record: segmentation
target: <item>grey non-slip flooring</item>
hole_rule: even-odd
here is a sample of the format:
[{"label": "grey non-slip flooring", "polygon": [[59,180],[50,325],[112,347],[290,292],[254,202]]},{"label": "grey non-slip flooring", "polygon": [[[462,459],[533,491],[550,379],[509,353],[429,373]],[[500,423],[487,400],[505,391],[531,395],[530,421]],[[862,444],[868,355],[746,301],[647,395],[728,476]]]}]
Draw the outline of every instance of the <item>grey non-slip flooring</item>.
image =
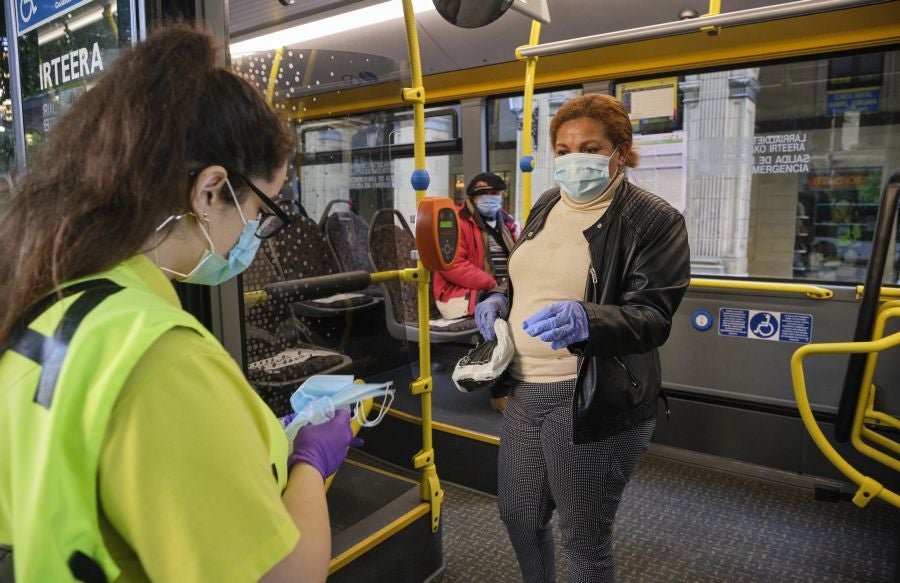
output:
[{"label": "grey non-slip flooring", "polygon": [[[876,500],[863,510],[846,501],[835,503],[814,500],[813,491],[649,455],[640,461],[623,496],[615,527],[614,553],[618,582],[773,582],[794,581],[892,583],[900,548],[900,511]],[[446,497],[442,515],[446,570],[435,583],[521,582],[515,557],[497,512],[495,497],[443,482]],[[502,417],[490,410],[488,395],[458,393],[445,374],[435,374],[435,420],[494,435],[498,434]],[[419,401],[400,389],[393,407],[417,415]],[[402,389],[417,371],[412,367],[381,374],[383,380],[392,380]],[[557,581],[563,583],[567,573],[557,531]]]},{"label": "grey non-slip flooring", "polygon": [[[892,582],[900,539],[900,512],[876,501],[862,510],[845,501],[836,503],[816,501],[810,491],[647,455],[643,456],[625,492],[616,521],[614,551],[618,582],[696,582],[715,581],[742,582],[827,581]],[[495,497],[443,482],[445,501],[442,512],[445,571],[435,583],[520,582],[517,562],[497,512]],[[567,572],[557,533],[557,579],[564,583]]]}]

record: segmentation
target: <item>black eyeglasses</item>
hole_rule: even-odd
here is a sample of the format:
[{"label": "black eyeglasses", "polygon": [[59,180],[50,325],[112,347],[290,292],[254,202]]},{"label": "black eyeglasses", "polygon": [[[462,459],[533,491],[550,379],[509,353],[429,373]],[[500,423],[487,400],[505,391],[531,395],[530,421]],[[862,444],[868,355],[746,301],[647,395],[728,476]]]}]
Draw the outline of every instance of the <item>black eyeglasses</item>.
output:
[{"label": "black eyeglasses", "polygon": [[268,239],[272,237],[284,228],[291,222],[289,216],[271,199],[266,195],[245,176],[235,171],[229,172],[245,183],[250,189],[262,202],[271,212],[262,211],[262,215],[256,233],[256,237],[260,239]]}]

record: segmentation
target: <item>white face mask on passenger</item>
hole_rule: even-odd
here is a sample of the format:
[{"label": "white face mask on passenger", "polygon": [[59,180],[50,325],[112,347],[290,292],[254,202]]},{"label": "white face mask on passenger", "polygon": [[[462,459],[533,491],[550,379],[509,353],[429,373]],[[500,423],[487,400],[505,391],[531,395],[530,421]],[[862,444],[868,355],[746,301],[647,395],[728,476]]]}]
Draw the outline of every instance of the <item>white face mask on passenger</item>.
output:
[{"label": "white face mask on passenger", "polygon": [[580,203],[590,202],[600,196],[610,183],[611,179],[609,167],[610,160],[617,151],[617,147],[609,156],[600,154],[572,153],[557,157],[554,162],[554,169],[555,178],[561,189],[572,201]]}]

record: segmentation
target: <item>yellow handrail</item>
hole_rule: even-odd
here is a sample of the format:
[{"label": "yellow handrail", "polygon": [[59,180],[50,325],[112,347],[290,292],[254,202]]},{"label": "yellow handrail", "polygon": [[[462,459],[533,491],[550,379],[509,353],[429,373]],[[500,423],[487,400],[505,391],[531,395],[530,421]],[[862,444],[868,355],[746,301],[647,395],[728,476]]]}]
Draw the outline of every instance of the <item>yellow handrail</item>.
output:
[{"label": "yellow handrail", "polygon": [[[516,52],[517,58],[526,59],[526,71],[525,76],[522,121],[522,150],[519,165],[522,172],[522,222],[526,223],[531,210],[532,190],[532,173],[534,166],[532,140],[532,131],[533,121],[532,114],[536,64],[539,57],[521,57],[518,48]],[[528,46],[534,46],[538,44],[541,25],[539,21],[533,19],[531,27],[530,37]],[[526,161],[531,166],[527,170],[524,166]]]},{"label": "yellow handrail", "polygon": [[[430,273],[419,260],[413,277],[417,284],[419,349],[419,376],[410,386],[412,394],[421,396],[422,419],[422,448],[413,458],[414,467],[421,470],[420,479],[420,498],[431,505],[431,522],[432,532],[436,532],[439,525],[441,505],[444,496],[436,470],[432,436],[432,386],[430,350],[430,305],[429,301],[430,287]],[[414,110],[414,156],[416,173],[425,173],[425,141],[424,117],[425,97],[415,16],[411,0],[402,1],[410,64],[412,87],[402,89],[402,97],[405,102],[412,102]],[[426,181],[413,180],[417,206],[425,196],[428,181],[426,173]]]},{"label": "yellow handrail", "polygon": [[[900,420],[884,413],[874,410],[874,401],[876,388],[873,381],[878,354],[873,352],[868,356],[861,383],[861,389],[851,432],[851,442],[858,451],[890,467],[896,471],[900,471],[900,460],[887,455],[863,442],[862,437],[865,437],[886,449],[900,455],[900,444],[877,432],[865,426],[866,422],[877,425],[885,425],[900,430]],[[879,339],[883,337],[886,322],[891,318],[900,317],[900,301],[892,301],[880,307],[872,332],[872,339]]]},{"label": "yellow handrail", "polygon": [[[885,302],[889,299],[896,299],[900,298],[900,288],[881,287],[879,291],[880,299]],[[861,299],[864,292],[865,285],[858,285],[856,288],[856,298],[857,300]]]},{"label": "yellow handrail", "polygon": [[284,48],[280,47],[275,50],[275,52],[273,60],[267,85],[267,88],[265,96],[266,103],[271,106],[273,102],[274,91],[277,83],[277,77],[283,56]]},{"label": "yellow handrail", "polygon": [[894,506],[900,507],[900,495],[889,490],[872,478],[861,473],[852,466],[838,453],[825,436],[815,419],[809,403],[803,369],[803,360],[808,356],[816,354],[838,354],[879,352],[900,344],[900,332],[875,341],[813,344],[808,344],[796,350],[791,359],[791,372],[795,397],[802,420],[807,430],[817,446],[832,464],[859,487],[853,498],[855,504],[862,507],[878,496]]},{"label": "yellow handrail", "polygon": [[719,279],[691,278],[690,287],[698,287],[718,289],[729,289],[747,291],[757,291],[802,294],[814,299],[827,299],[832,298],[834,294],[832,290],[823,287],[807,284],[769,282]]}]

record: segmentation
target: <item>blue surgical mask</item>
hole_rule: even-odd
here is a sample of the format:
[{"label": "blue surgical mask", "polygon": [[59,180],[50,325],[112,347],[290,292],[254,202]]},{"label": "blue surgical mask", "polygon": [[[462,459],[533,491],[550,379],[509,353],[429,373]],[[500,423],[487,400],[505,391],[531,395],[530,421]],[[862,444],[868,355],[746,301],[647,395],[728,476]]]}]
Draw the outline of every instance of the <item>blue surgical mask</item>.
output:
[{"label": "blue surgical mask", "polygon": [[568,196],[573,202],[584,203],[589,202],[595,199],[604,191],[611,181],[609,166],[611,156],[583,153],[572,153],[555,158],[555,178],[564,194]]},{"label": "blue surgical mask", "polygon": [[[237,243],[229,250],[227,259],[222,255],[215,252],[214,244],[207,230],[199,220],[197,224],[209,244],[209,248],[205,250],[197,265],[187,274],[182,274],[161,266],[165,271],[175,274],[177,280],[182,282],[200,285],[215,286],[235,277],[247,269],[254,259],[261,242],[256,233],[259,223],[258,219],[249,221],[245,219],[238,200],[229,182],[226,178],[226,184],[235,202],[239,214],[243,223],[243,228]],[[166,220],[157,230],[158,231],[167,225],[172,219],[179,220],[186,215],[180,215]]]},{"label": "blue surgical mask", "polygon": [[480,213],[485,217],[489,219],[495,218],[502,205],[502,197],[499,195],[480,195],[476,197],[475,204]]},{"label": "blue surgical mask", "polygon": [[[315,425],[329,421],[337,410],[343,408],[352,408],[359,424],[364,427],[372,427],[380,423],[391,406],[395,393],[390,381],[382,383],[355,383],[353,375],[315,375],[308,378],[293,394],[290,399],[291,407],[298,415],[284,428],[291,442],[301,426],[309,424]],[[361,403],[367,399],[382,397],[381,408],[375,419],[367,419]]]}]

